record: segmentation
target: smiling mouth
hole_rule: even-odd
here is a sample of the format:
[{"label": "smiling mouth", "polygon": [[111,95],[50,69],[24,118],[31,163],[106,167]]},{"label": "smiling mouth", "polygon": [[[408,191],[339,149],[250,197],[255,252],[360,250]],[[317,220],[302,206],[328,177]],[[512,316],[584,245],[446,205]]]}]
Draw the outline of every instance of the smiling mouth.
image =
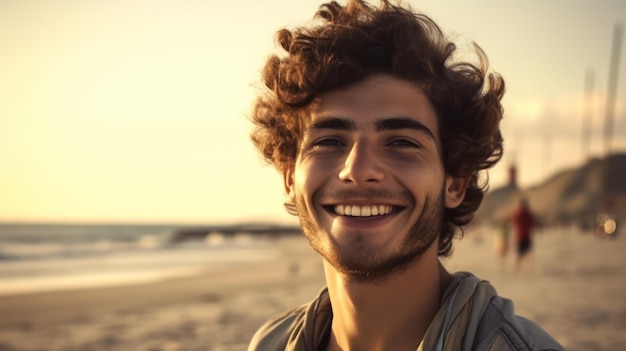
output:
[{"label": "smiling mouth", "polygon": [[367,205],[363,206],[353,205],[336,205],[332,206],[326,206],[326,209],[330,212],[342,216],[361,217],[384,216],[401,210],[402,208],[397,206],[387,205]]}]

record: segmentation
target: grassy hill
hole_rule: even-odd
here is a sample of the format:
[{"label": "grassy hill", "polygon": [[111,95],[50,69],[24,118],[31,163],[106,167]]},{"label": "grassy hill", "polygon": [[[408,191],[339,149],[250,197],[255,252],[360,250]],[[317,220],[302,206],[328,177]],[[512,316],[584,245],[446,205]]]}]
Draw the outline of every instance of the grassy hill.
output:
[{"label": "grassy hill", "polygon": [[476,216],[476,221],[492,221],[507,217],[514,205],[519,194],[523,192],[528,197],[531,208],[545,224],[574,224],[591,225],[599,214],[608,211],[622,221],[626,220],[626,154],[613,154],[607,158],[599,159],[592,159],[581,167],[562,170],[540,184],[523,189],[518,188],[515,184],[494,189],[487,194]]}]

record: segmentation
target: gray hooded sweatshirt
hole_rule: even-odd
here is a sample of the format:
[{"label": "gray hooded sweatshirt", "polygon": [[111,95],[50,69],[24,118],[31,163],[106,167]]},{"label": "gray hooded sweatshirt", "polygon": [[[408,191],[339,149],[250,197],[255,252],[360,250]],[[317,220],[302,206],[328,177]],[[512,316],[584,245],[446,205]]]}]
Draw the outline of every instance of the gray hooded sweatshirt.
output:
[{"label": "gray hooded sweatshirt", "polygon": [[[565,349],[542,329],[531,321],[515,314],[512,301],[498,296],[492,285],[488,282],[480,279],[469,273],[460,272],[453,275],[453,279],[444,293],[441,306],[416,351],[545,351],[554,350],[561,351]],[[248,347],[248,351],[318,351],[330,329],[332,318],[332,308],[326,287],[313,302],[289,311],[283,315],[267,322],[257,331]]]}]

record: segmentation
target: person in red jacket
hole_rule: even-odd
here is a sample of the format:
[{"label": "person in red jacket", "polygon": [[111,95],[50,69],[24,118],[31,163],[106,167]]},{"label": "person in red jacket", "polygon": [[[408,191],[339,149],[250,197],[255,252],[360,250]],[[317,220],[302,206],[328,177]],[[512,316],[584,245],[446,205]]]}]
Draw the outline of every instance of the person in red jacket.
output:
[{"label": "person in red jacket", "polygon": [[532,231],[536,224],[535,218],[530,209],[527,198],[525,196],[521,196],[519,200],[518,207],[513,211],[512,218],[512,222],[517,250],[517,266],[519,269],[522,263],[529,255],[532,249]]}]

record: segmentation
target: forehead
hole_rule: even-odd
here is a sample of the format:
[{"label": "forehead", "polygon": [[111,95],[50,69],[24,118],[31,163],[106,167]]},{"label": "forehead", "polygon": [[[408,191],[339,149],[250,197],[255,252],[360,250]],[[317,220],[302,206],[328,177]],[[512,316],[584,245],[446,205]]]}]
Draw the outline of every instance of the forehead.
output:
[{"label": "forehead", "polygon": [[312,112],[311,119],[312,124],[319,119],[331,117],[337,117],[352,120],[360,128],[373,128],[376,123],[382,119],[391,118],[398,118],[413,119],[427,127],[436,138],[439,134],[436,113],[428,98],[423,91],[417,84],[385,74],[371,76],[363,80],[342,89],[328,92],[319,96],[318,102]]}]

